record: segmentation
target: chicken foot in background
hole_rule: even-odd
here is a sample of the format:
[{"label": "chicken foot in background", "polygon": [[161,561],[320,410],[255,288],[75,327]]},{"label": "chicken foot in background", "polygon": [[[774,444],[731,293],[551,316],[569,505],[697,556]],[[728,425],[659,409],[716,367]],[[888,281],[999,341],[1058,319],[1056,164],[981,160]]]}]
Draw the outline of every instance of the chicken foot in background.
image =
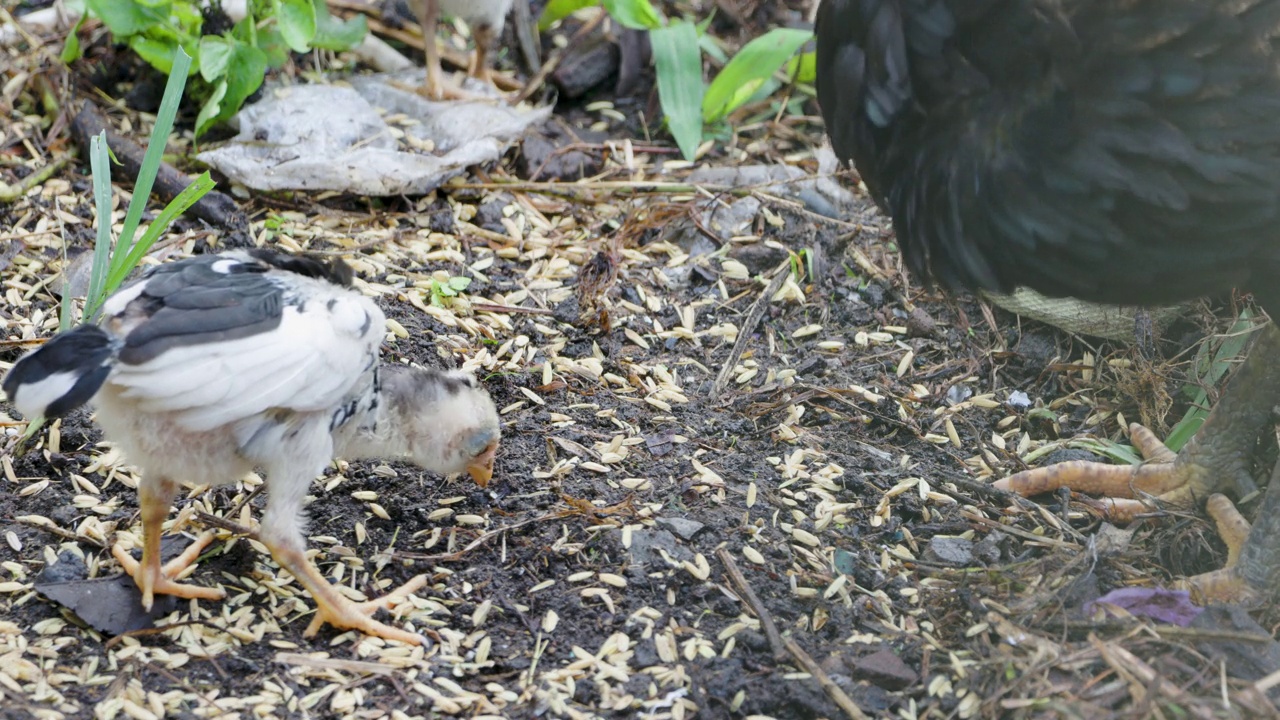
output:
[{"label": "chicken foot in background", "polygon": [[1249,462],[1258,443],[1271,426],[1271,411],[1280,398],[1280,329],[1270,323],[1261,330],[1244,363],[1237,369],[1218,403],[1195,437],[1176,456],[1142,425],[1131,425],[1131,438],[1148,462],[1137,466],[1120,466],[1084,461],[1072,461],[1024,471],[995,482],[995,487],[1029,497],[1063,488],[1104,496],[1100,503],[1106,517],[1125,523],[1141,513],[1160,509],[1161,505],[1191,510],[1204,503],[1229,551],[1226,569],[1187,579],[1186,585],[1200,601],[1236,599],[1246,603],[1280,591],[1280,502],[1279,461],[1252,530],[1221,491],[1227,488],[1241,497],[1253,491]]},{"label": "chicken foot in background", "polygon": [[475,48],[468,72],[468,76],[493,86],[489,65],[489,54],[502,31],[513,0],[423,0],[418,9],[424,40],[426,74],[421,92],[430,99],[490,99],[486,96],[474,94],[443,80],[438,49],[436,45],[438,21],[442,13],[463,18],[471,28]]}]

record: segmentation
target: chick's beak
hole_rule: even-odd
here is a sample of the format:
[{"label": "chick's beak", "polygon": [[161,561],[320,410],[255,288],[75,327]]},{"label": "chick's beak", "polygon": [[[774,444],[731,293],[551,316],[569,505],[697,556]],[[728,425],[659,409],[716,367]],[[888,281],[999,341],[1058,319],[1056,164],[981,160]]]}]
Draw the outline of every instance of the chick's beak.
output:
[{"label": "chick's beak", "polygon": [[479,487],[485,488],[492,477],[495,458],[498,443],[495,441],[487,446],[485,450],[473,458],[472,462],[467,467],[467,471]]}]

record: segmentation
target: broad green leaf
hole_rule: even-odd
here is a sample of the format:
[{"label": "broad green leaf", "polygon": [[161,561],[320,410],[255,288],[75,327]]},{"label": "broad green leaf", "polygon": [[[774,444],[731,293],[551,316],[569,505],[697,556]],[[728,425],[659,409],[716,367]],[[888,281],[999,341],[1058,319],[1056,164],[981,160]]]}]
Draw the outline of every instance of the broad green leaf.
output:
[{"label": "broad green leaf", "polygon": [[235,42],[233,55],[225,78],[226,86],[221,102],[221,108],[215,119],[220,121],[228,119],[240,109],[245,100],[260,87],[264,79],[267,66],[267,56],[261,49],[244,43]]},{"label": "broad green leaf", "polygon": [[713,122],[722,118],[750,98],[760,86],[789,60],[799,48],[811,39],[813,32],[788,28],[775,28],[764,35],[752,40],[737,53],[710,84],[702,101],[702,118],[707,122]]},{"label": "broad green leaf", "polygon": [[557,22],[584,8],[599,5],[600,0],[550,0],[544,7],[538,21],[538,29],[544,32]]},{"label": "broad green leaf", "polygon": [[151,26],[165,22],[169,14],[169,3],[165,2],[155,7],[127,0],[86,0],[86,7],[88,11],[101,20],[116,37],[121,40],[145,31]]},{"label": "broad green leaf", "polygon": [[221,79],[214,85],[213,90],[198,113],[195,133],[197,137],[201,135],[216,122],[221,112],[222,107],[221,102],[227,93],[227,83],[226,79]]},{"label": "broad green leaf", "polygon": [[199,69],[201,77],[207,82],[212,83],[226,74],[233,52],[232,43],[222,36],[205,36],[200,39],[199,49],[200,65]]},{"label": "broad green leaf", "polygon": [[813,84],[816,80],[816,52],[810,51],[791,58],[786,65],[786,72],[789,77],[793,78],[796,83]]},{"label": "broad green leaf", "polygon": [[[640,30],[661,28],[663,23],[663,17],[648,0],[603,0],[604,7],[611,17],[620,24],[630,29]],[[696,36],[691,38],[691,42],[696,43]]]},{"label": "broad green leaf", "polygon": [[313,48],[341,51],[353,49],[363,41],[368,32],[366,18],[360,13],[347,20],[336,18],[330,14],[324,0],[313,0],[316,16],[316,32],[311,42]]},{"label": "broad green leaf", "polygon": [[448,284],[451,289],[458,291],[464,290],[471,284],[472,279],[468,277],[458,276],[454,276],[449,279]]},{"label": "broad green leaf", "polygon": [[696,31],[692,23],[674,20],[668,27],[650,30],[652,52],[657,72],[657,83],[661,105],[669,128],[686,160],[693,160],[702,137],[701,107],[703,91],[702,71]]},{"label": "broad green leaf", "polygon": [[274,69],[284,67],[288,62],[292,51],[279,31],[273,25],[258,29],[256,46],[266,54],[268,67]]},{"label": "broad green leaf", "polygon": [[135,35],[128,40],[129,47],[140,57],[161,72],[167,75],[171,72],[174,52],[179,48],[178,42],[172,39],[156,37],[149,35]]},{"label": "broad green leaf", "polygon": [[308,52],[311,48],[311,42],[316,32],[316,12],[310,0],[275,0],[277,26],[284,40],[293,51],[300,53]]}]

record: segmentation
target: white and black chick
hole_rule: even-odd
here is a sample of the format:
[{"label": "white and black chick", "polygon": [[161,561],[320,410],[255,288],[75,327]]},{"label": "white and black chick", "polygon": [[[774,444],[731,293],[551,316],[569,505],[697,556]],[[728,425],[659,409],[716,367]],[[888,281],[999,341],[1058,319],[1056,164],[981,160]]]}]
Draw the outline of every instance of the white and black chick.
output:
[{"label": "white and black chick", "polygon": [[139,585],[148,610],[156,592],[206,600],[223,598],[223,590],[174,581],[213,537],[207,532],[178,558],[161,566],[161,529],[179,485],[231,484],[255,468],[263,471],[269,499],[258,535],[279,565],[292,573],[317,602],[317,612],[305,634],[312,637],[323,623],[416,645],[422,636],[372,619],[377,609],[399,602],[426,583],[421,575],[384,598],[357,604],[337,592],[305,555],[303,502],[311,483],[334,457],[400,459],[438,473],[468,472],[483,487],[490,480],[501,430],[493,401],[470,374],[379,364],[379,349],[385,333],[385,316],[375,303],[351,287],[352,272],[344,262],[254,249],[202,256],[155,266],[107,299],[98,324],[86,324],[58,335],[17,362],[2,383],[11,403],[28,418],[59,416],[90,402],[106,435],[142,473],[139,493],[143,538],[141,563],[117,545],[112,552]]}]

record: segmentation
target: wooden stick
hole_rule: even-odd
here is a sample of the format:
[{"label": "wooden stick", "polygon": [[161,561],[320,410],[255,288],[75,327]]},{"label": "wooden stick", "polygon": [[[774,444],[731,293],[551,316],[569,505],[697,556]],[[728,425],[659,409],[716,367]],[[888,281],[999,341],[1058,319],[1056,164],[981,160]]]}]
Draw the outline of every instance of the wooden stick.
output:
[{"label": "wooden stick", "polygon": [[727,383],[739,358],[744,353],[749,340],[771,299],[782,287],[790,272],[790,257],[776,268],[771,282],[751,307],[744,318],[733,346],[713,384],[712,397],[719,396]]},{"label": "wooden stick", "polygon": [[748,605],[755,616],[759,619],[769,642],[774,651],[775,659],[781,659],[785,653],[791,655],[802,669],[814,677],[833,702],[840,707],[851,720],[867,720],[867,717],[846,693],[830,678],[816,661],[791,638],[782,638],[771,616],[745,579],[729,551],[722,547],[715,552],[722,563],[735,589]]}]

